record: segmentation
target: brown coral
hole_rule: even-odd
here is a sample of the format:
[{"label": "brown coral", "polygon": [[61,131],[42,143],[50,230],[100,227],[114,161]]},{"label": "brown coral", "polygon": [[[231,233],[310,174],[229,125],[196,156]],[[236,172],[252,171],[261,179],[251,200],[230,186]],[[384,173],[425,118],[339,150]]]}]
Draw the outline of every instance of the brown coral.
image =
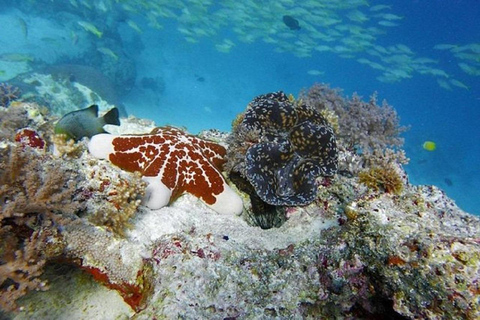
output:
[{"label": "brown coral", "polygon": [[125,229],[130,227],[130,220],[136,213],[145,192],[146,183],[142,180],[140,172],[131,173],[125,172],[119,172],[117,177],[106,171],[97,171],[92,172],[93,181],[90,181],[87,188],[90,192],[98,194],[96,199],[91,199],[89,206],[95,205],[97,209],[92,209],[93,213],[89,214],[87,219],[96,225],[105,227],[109,230],[120,236],[124,236]]},{"label": "brown coral", "polygon": [[16,107],[4,108],[0,107],[0,140],[8,140],[13,141],[17,130],[18,129],[26,127],[29,123],[29,119],[27,117],[27,112],[24,108]]},{"label": "brown coral", "polygon": [[47,213],[42,215],[17,217],[8,221],[2,220],[2,226],[0,230],[0,235],[3,241],[0,250],[0,307],[5,310],[13,310],[17,307],[15,301],[29,292],[33,290],[38,290],[42,291],[48,288],[47,282],[41,278],[45,265],[48,261],[61,255],[66,245],[63,241],[57,228],[53,226],[53,221],[59,219],[53,214]]},{"label": "brown coral", "polygon": [[394,168],[390,166],[385,166],[383,167],[373,167],[365,171],[359,172],[359,182],[364,184],[371,189],[375,191],[379,191],[381,190],[388,193],[399,195],[403,190],[403,182],[400,176]]},{"label": "brown coral", "polygon": [[0,252],[0,300],[9,304],[1,307],[8,309],[15,308],[15,300],[24,295],[31,290],[46,290],[46,283],[39,278],[43,271],[43,267],[48,260],[61,254],[64,245],[57,229],[58,224],[65,224],[67,219],[61,217],[55,213],[74,213],[82,208],[82,204],[75,200],[76,182],[77,175],[71,170],[66,169],[60,162],[29,147],[17,146],[11,146],[3,150],[0,165],[0,234],[5,241],[2,245]]},{"label": "brown coral", "polygon": [[9,83],[0,83],[0,106],[7,107],[9,106],[11,102],[16,100],[20,97],[21,93],[19,88],[13,86],[8,84]]}]

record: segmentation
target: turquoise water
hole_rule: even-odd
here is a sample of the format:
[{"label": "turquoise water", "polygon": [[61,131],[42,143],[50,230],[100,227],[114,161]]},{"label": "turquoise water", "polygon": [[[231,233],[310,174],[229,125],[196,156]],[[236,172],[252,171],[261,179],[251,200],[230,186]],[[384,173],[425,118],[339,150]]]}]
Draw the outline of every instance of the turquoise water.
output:
[{"label": "turquoise water", "polygon": [[[255,95],[280,90],[297,95],[302,88],[308,88],[316,82],[328,83],[331,87],[342,88],[345,95],[350,97],[355,91],[366,99],[376,91],[380,100],[385,99],[398,111],[402,125],[410,125],[410,130],[404,134],[406,153],[412,161],[405,167],[413,184],[434,184],[446,191],[464,211],[480,214],[480,148],[479,144],[480,96],[480,5],[476,0],[464,1],[365,1],[361,0],[339,1],[328,0],[293,1],[289,0],[265,1],[78,1],[31,1],[0,2],[0,71],[0,81],[5,81],[40,64],[72,63],[93,66],[110,74],[128,113],[153,120],[159,125],[171,124],[185,127],[192,133],[213,127],[228,132],[233,119]],[[282,21],[283,15],[289,15],[299,20],[300,30],[290,30]],[[435,141],[437,149],[431,152],[421,148],[425,140]]]}]

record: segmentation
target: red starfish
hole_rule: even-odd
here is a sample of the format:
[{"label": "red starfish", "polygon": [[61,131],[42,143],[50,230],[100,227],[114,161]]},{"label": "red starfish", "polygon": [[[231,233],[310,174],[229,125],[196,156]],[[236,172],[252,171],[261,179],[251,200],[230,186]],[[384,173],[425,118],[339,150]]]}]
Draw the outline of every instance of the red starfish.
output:
[{"label": "red starfish", "polygon": [[127,135],[117,136],[109,134],[101,134],[93,136],[88,146],[90,152],[95,158],[108,159],[114,164],[127,171],[140,171],[148,183],[146,205],[153,209],[161,208],[181,195],[186,192],[193,194],[219,213],[241,213],[243,206],[242,200],[228,185],[219,170],[225,161],[224,158],[226,151],[221,145],[198,138],[171,127],[155,128],[149,135]]}]

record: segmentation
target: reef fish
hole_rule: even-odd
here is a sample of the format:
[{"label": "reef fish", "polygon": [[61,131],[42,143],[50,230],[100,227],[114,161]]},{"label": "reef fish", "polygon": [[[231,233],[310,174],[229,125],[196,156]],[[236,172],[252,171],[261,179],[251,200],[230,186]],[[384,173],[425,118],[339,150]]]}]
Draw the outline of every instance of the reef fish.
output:
[{"label": "reef fish", "polygon": [[432,141],[425,141],[422,146],[423,148],[424,149],[428,151],[435,151],[436,149],[436,143]]},{"label": "reef fish", "polygon": [[57,123],[55,127],[55,134],[64,134],[69,138],[77,141],[85,137],[91,137],[97,134],[106,132],[102,127],[107,124],[120,125],[119,118],[119,112],[117,108],[113,108],[102,117],[98,117],[98,105],[91,105],[90,107],[83,109],[71,112],[63,116]]},{"label": "reef fish", "polygon": [[287,15],[285,15],[284,14],[283,19],[284,24],[292,30],[300,30],[301,28],[299,25],[299,21],[291,16]]},{"label": "reef fish", "polygon": [[83,28],[87,31],[93,34],[99,38],[101,38],[103,34],[96,26],[88,22],[84,21],[78,21],[77,23]]},{"label": "reef fish", "polygon": [[110,49],[105,47],[100,47],[96,50],[103,54],[110,57],[115,60],[115,61],[119,59],[118,55]]},{"label": "reef fish", "polygon": [[19,53],[3,53],[5,54],[0,54],[0,59],[1,61],[10,62],[30,62],[34,60],[34,56],[33,58],[31,55]]}]

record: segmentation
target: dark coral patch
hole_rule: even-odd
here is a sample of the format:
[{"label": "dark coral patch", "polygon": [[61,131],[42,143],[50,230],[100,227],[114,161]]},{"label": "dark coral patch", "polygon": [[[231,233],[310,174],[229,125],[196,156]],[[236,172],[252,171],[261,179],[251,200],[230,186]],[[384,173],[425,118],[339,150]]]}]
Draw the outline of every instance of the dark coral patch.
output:
[{"label": "dark coral patch", "polygon": [[247,178],[261,199],[268,204],[277,206],[286,205],[292,206],[308,204],[316,198],[317,190],[316,179],[320,176],[330,176],[336,173],[337,167],[337,150],[335,137],[333,131],[328,125],[327,121],[314,109],[290,99],[282,92],[276,92],[256,97],[249,105],[242,121],[236,130],[254,130],[258,132],[258,140],[249,147],[245,154],[243,175]]}]

